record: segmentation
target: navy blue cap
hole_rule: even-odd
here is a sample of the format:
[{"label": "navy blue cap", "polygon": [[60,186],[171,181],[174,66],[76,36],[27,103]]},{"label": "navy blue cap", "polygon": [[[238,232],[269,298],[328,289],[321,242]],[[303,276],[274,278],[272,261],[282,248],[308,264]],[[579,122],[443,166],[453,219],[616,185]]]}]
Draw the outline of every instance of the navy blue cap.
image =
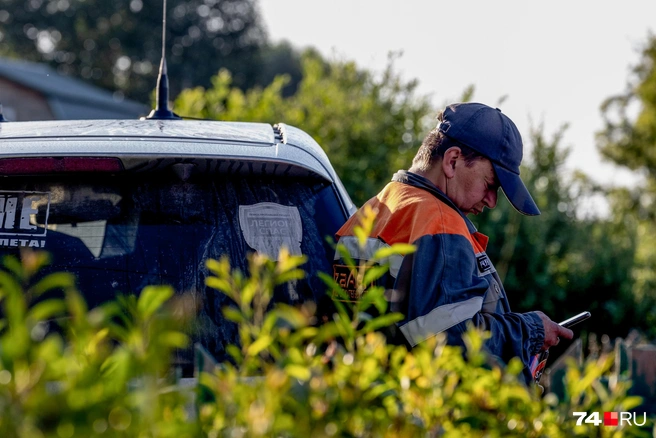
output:
[{"label": "navy blue cap", "polygon": [[443,120],[439,126],[439,130],[448,137],[473,149],[491,161],[503,191],[510,202],[521,213],[527,215],[539,215],[540,211],[520,178],[520,166],[523,156],[523,145],[520,133],[512,120],[499,110],[480,103],[457,103],[448,106],[443,113]]}]

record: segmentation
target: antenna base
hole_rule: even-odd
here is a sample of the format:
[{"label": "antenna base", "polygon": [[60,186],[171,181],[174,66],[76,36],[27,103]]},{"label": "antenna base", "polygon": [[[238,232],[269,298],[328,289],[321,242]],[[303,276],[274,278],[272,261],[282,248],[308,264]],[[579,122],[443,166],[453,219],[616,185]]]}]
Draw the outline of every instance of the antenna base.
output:
[{"label": "antenna base", "polygon": [[153,109],[147,117],[141,119],[154,120],[182,120],[182,118],[173,112],[168,109]]}]

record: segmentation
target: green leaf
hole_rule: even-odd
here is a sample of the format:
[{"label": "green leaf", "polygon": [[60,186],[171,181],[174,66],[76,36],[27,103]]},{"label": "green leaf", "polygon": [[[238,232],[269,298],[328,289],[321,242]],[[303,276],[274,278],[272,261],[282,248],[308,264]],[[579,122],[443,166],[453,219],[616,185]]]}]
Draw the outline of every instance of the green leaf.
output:
[{"label": "green leaf", "polygon": [[397,322],[403,320],[403,315],[399,313],[391,313],[376,317],[366,322],[364,326],[360,331],[360,333],[367,333],[375,331],[385,327],[391,326]]},{"label": "green leaf", "polygon": [[239,323],[245,322],[246,320],[244,316],[241,312],[241,311],[231,306],[226,306],[222,309],[224,317],[227,319],[234,322]]},{"label": "green leaf", "polygon": [[139,313],[143,319],[148,319],[158,311],[166,301],[172,297],[174,293],[173,288],[166,286],[146,286],[142,291],[138,299],[137,306]]},{"label": "green leaf", "polygon": [[230,273],[230,266],[229,261],[227,257],[222,257],[220,261],[213,259],[209,259],[205,262],[205,266],[209,269],[208,270],[218,277],[223,278],[227,278]]},{"label": "green leaf", "polygon": [[250,306],[257,292],[258,292],[259,286],[255,281],[250,281],[246,286],[242,288],[240,296],[240,301],[242,306]]},{"label": "green leaf", "polygon": [[36,322],[47,320],[60,315],[66,311],[66,303],[61,299],[50,299],[38,303],[29,310],[26,317]]},{"label": "green leaf", "polygon": [[65,301],[69,312],[73,318],[82,318],[86,317],[87,313],[87,305],[85,300],[77,290],[73,288],[68,288],[70,289],[66,289],[65,296]]},{"label": "green leaf", "polygon": [[119,347],[114,353],[105,360],[101,366],[101,370],[104,375],[113,378],[116,385],[124,385],[127,381],[130,375],[130,372],[132,368],[132,362],[130,354],[125,348]]},{"label": "green leaf", "polygon": [[5,303],[5,308],[6,316],[10,324],[10,325],[19,324],[24,324],[24,318],[27,307],[24,296],[19,294],[11,294],[6,297]]},{"label": "green leaf", "polygon": [[322,272],[317,272],[317,276],[333,291],[340,290],[342,289],[340,285],[336,282],[332,276],[326,273]]},{"label": "green leaf", "polygon": [[295,280],[299,280],[305,278],[305,271],[298,269],[290,270],[276,276],[276,285],[283,284]]},{"label": "green leaf", "polygon": [[359,246],[360,248],[364,248],[366,246],[367,240],[369,236],[368,232],[361,227],[360,227],[355,226],[353,232],[358,241]]},{"label": "green leaf", "polygon": [[289,376],[294,377],[302,381],[306,381],[310,379],[311,375],[310,369],[304,366],[293,364],[289,364],[284,368],[286,372]]},{"label": "green leaf", "polygon": [[209,277],[205,279],[205,284],[209,287],[213,288],[228,294],[230,293],[232,289],[230,284],[228,281],[221,279],[217,277]]},{"label": "green leaf", "polygon": [[186,348],[189,343],[189,337],[183,333],[175,331],[166,331],[157,335],[158,339],[161,344],[169,347],[183,349],[181,348]]},{"label": "green leaf", "polygon": [[404,256],[408,254],[412,253],[416,251],[416,246],[411,244],[398,243],[388,247],[383,247],[377,250],[374,254],[372,258],[373,261],[378,261],[389,257],[395,255],[399,255]]},{"label": "green leaf", "polygon": [[379,313],[383,313],[387,309],[388,303],[385,297],[385,289],[381,286],[370,287],[362,296],[359,305],[362,310],[367,310],[372,304],[375,306]]},{"label": "green leaf", "polygon": [[[346,318],[348,317],[348,313],[347,308],[342,301],[339,300],[333,297],[332,301],[336,308],[338,314],[339,314]],[[346,299],[350,299],[347,296]],[[342,293],[344,293],[343,290]]]},{"label": "green leaf", "polygon": [[346,264],[346,266],[350,267],[352,269],[356,267],[356,264],[354,260],[350,254],[347,248],[342,244],[337,243],[336,250],[339,254]]},{"label": "green leaf", "polygon": [[20,261],[17,257],[13,256],[4,256],[2,259],[2,265],[5,267],[18,278],[23,278],[23,267]]},{"label": "green leaf", "polygon": [[363,283],[365,286],[369,285],[384,275],[389,271],[389,267],[386,265],[375,265],[366,269],[365,274],[363,279]]},{"label": "green leaf", "polygon": [[243,360],[243,356],[241,350],[236,346],[232,344],[226,347],[226,351],[237,363],[241,363]]},{"label": "green leaf", "polygon": [[270,335],[263,335],[257,339],[254,343],[249,346],[247,350],[247,355],[254,356],[258,354],[269,346],[273,340]]},{"label": "green leaf", "polygon": [[623,410],[632,410],[637,407],[642,405],[644,401],[642,397],[640,396],[626,396],[628,397],[624,398],[622,406]]},{"label": "green leaf", "polygon": [[60,289],[66,290],[66,289],[75,287],[75,278],[73,274],[65,272],[56,272],[58,273],[49,274],[34,285],[30,290],[35,296],[39,296],[44,293],[51,290]]},{"label": "green leaf", "polygon": [[306,262],[308,258],[306,255],[287,255],[290,253],[281,251],[281,256],[277,263],[276,270],[281,273],[286,273],[284,272],[290,271],[300,266]]},{"label": "green leaf", "polygon": [[289,344],[294,345],[300,342],[304,339],[314,338],[319,333],[319,329],[315,327],[303,327],[293,332],[289,339]]},{"label": "green leaf", "polygon": [[114,338],[126,343],[130,335],[131,331],[125,327],[117,324],[109,323],[108,326]]},{"label": "green leaf", "polygon": [[283,320],[290,324],[294,329],[298,329],[307,326],[309,323],[308,318],[300,311],[294,307],[283,304],[279,304],[271,313],[275,315],[277,319]]},{"label": "green leaf", "polygon": [[334,320],[336,327],[340,329],[341,334],[348,340],[352,340],[355,338],[356,332],[351,323],[352,321],[348,318],[347,318],[340,314],[335,317]]},{"label": "green leaf", "polygon": [[0,297],[5,297],[9,295],[22,295],[23,291],[21,287],[16,278],[11,275],[5,271],[0,271]]}]

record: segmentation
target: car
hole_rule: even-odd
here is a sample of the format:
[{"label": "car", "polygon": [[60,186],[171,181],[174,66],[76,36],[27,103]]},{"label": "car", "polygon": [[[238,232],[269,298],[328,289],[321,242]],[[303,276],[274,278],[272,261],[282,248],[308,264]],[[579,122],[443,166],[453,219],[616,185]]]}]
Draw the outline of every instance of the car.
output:
[{"label": "car", "polygon": [[[356,209],[324,151],[306,132],[291,126],[280,124],[164,119],[91,120],[0,122],[0,255],[19,255],[23,249],[47,250],[52,256],[51,270],[73,272],[90,307],[113,299],[119,294],[138,294],[146,285],[169,284],[179,293],[188,293],[197,305],[197,322],[191,336],[219,361],[226,359],[225,346],[238,341],[235,325],[224,321],[221,310],[228,298],[205,286],[205,261],[227,255],[233,267],[247,272],[246,254],[256,251],[274,258],[283,244],[294,254],[306,254],[307,279],[276,295],[276,300],[293,304],[319,299],[326,289],[315,273],[330,272],[334,249],[325,237],[332,236]],[[193,360],[188,351],[177,358],[185,375],[192,371]]]}]

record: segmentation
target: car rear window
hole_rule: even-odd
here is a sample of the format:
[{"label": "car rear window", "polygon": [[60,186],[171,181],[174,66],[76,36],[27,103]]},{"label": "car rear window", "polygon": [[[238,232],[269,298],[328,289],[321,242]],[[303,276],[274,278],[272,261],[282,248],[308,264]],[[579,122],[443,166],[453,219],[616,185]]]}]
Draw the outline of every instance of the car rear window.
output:
[{"label": "car rear window", "polygon": [[0,254],[18,254],[22,248],[43,249],[53,254],[52,271],[68,271],[76,275],[79,287],[91,307],[124,293],[138,293],[145,285],[166,284],[173,286],[178,293],[190,293],[198,316],[191,333],[194,341],[199,341],[219,360],[224,359],[226,345],[237,341],[236,327],[222,318],[221,308],[229,303],[221,293],[204,287],[206,259],[228,255],[232,266],[247,271],[246,255],[256,250],[274,257],[282,243],[296,253],[309,256],[305,266],[308,279],[276,291],[276,300],[291,303],[319,300],[325,289],[315,274],[319,271],[329,272],[332,249],[325,237],[333,235],[346,218],[332,185],[320,179],[294,177],[202,174],[190,177],[171,171],[161,172],[4,177],[0,194]]}]

